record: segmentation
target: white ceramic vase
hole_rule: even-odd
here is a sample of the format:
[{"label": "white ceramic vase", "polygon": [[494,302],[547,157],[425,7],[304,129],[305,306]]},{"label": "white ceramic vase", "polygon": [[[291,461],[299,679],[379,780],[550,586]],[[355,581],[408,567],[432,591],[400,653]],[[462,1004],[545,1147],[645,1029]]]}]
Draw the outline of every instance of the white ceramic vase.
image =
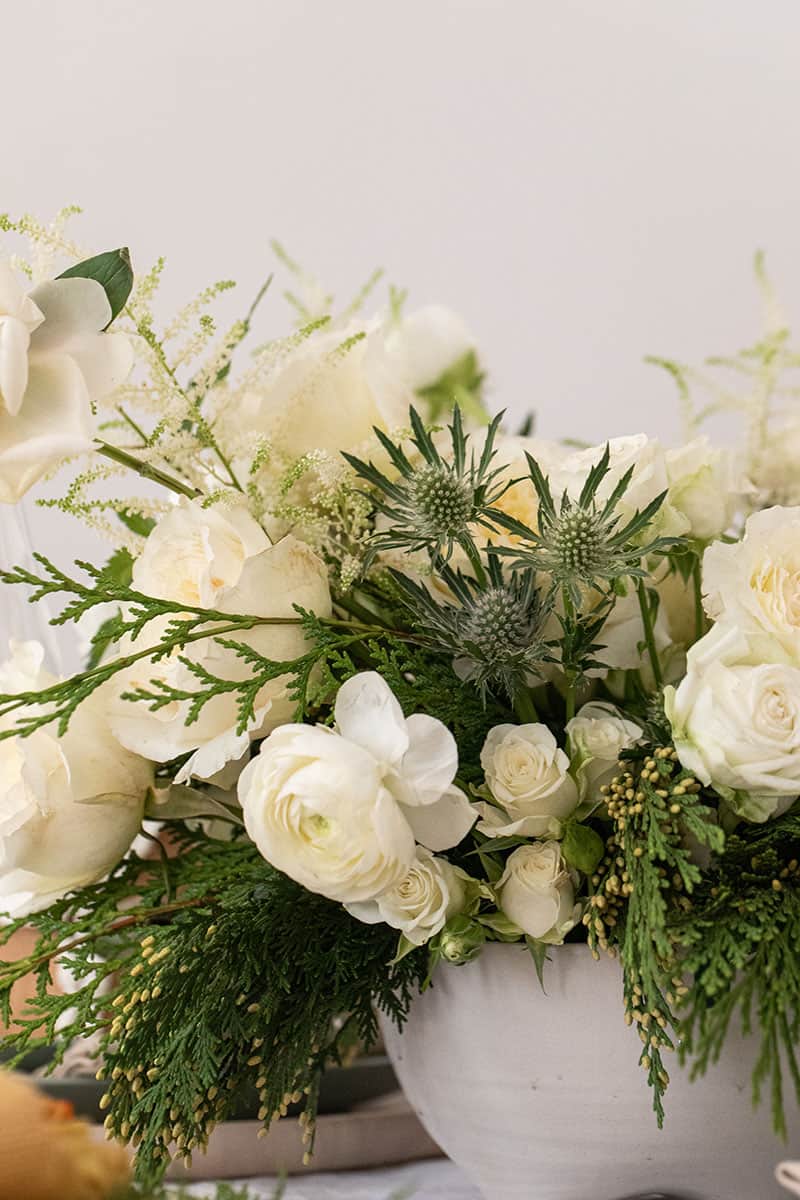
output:
[{"label": "white ceramic vase", "polygon": [[[774,1178],[775,1165],[787,1152],[772,1132],[768,1101],[754,1112],[749,1078],[756,1051],[755,1041],[732,1034],[720,1063],[695,1084],[671,1060],[665,1129],[658,1130],[644,1071],[637,1065],[641,1046],[636,1031],[623,1022],[621,973],[617,963],[605,957],[596,963],[583,945],[554,948],[545,969],[545,995],[540,988],[528,952],[517,946],[494,944],[470,965],[437,968],[433,987],[416,999],[402,1034],[384,1020],[384,1036],[402,1086],[429,1133],[480,1188],[486,1200],[610,1200],[667,1195],[695,1200],[778,1200],[786,1195]],[[800,1147],[800,1114],[787,1095],[789,1148]]]}]

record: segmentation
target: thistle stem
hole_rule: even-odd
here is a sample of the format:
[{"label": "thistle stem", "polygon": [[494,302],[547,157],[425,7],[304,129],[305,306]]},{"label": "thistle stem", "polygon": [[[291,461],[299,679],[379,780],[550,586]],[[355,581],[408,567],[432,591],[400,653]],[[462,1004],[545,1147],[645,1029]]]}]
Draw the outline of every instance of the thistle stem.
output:
[{"label": "thistle stem", "polygon": [[651,608],[644,579],[640,579],[637,584],[637,590],[645,637],[646,646],[654,678],[656,689],[660,691],[663,686],[663,678],[655,640]]},{"label": "thistle stem", "polygon": [[514,702],[514,709],[517,716],[521,723],[538,723],[539,719],[538,713],[529,688],[522,687],[515,697]]},{"label": "thistle stem", "polygon": [[461,543],[473,568],[477,582],[481,588],[485,588],[488,582],[486,572],[481,560],[479,550],[471,540]]}]

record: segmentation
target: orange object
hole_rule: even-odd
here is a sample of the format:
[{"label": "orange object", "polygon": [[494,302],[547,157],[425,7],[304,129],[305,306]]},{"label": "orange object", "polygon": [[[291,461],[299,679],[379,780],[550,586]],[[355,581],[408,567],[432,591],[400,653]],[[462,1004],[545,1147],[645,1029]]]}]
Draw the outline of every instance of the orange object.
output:
[{"label": "orange object", "polygon": [[129,1155],[121,1146],[94,1141],[89,1124],[76,1118],[69,1102],[51,1100],[18,1075],[8,1071],[0,1071],[0,1200],[107,1200],[129,1180]]}]

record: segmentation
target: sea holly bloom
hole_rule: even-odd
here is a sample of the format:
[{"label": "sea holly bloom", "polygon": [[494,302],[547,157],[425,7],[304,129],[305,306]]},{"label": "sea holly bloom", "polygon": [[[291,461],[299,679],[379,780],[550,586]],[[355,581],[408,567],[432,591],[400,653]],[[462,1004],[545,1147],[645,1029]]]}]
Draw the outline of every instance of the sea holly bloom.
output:
[{"label": "sea holly bloom", "polygon": [[238,787],[247,831],[267,861],[310,890],[347,904],[370,902],[402,884],[416,858],[415,840],[434,852],[457,845],[474,823],[475,815],[463,792],[453,786],[458,760],[456,741],[441,722],[422,713],[406,718],[390,688],[376,672],[365,672],[351,678],[339,690],[334,710],[335,728],[294,724],[282,725],[263,742],[260,753],[242,772]]},{"label": "sea holly bloom", "polygon": [[538,526],[535,530],[499,510],[493,513],[496,523],[520,539],[515,547],[496,546],[494,553],[510,557],[514,566],[531,568],[550,577],[554,588],[562,589],[579,608],[586,590],[606,591],[625,578],[643,579],[648,573],[642,563],[650,555],[663,554],[674,546],[675,538],[647,536],[647,531],[666,499],[666,491],[659,493],[631,513],[624,500],[635,477],[636,464],[632,463],[618,478],[606,496],[603,484],[611,470],[612,454],[609,442],[586,473],[577,496],[565,487],[557,503],[549,481],[531,454],[526,455],[531,479],[538,495]]},{"label": "sea holly bloom", "polygon": [[0,502],[15,503],[46,471],[68,457],[91,449],[93,428],[92,403],[114,390],[129,374],[133,360],[132,346],[124,334],[103,333],[113,316],[104,287],[94,279],[72,277],[43,282],[26,295],[10,265],[0,261]]},{"label": "sea holly bloom", "polygon": [[408,552],[426,550],[433,559],[450,560],[457,546],[473,559],[476,554],[474,536],[480,530],[492,533],[496,528],[490,517],[491,506],[511,485],[501,468],[494,465],[494,440],[502,414],[495,418],[486,431],[480,456],[468,452],[469,436],[464,431],[460,409],[456,405],[449,428],[452,453],[444,457],[413,406],[408,412],[413,433],[410,440],[421,460],[412,462],[402,448],[377,428],[373,431],[389,457],[395,473],[391,479],[373,464],[346,453],[344,457],[357,474],[371,486],[370,496],[376,508],[386,518],[385,527],[374,535],[372,553],[401,548]]}]

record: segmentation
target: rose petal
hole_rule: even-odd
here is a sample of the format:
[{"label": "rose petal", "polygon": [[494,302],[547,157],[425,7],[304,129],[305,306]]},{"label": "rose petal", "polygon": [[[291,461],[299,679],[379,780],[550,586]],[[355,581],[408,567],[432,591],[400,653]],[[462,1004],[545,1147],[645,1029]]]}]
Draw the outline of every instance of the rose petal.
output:
[{"label": "rose petal", "polygon": [[476,811],[459,788],[449,787],[436,803],[420,806],[401,806],[417,842],[433,851],[442,851],[457,845],[466,835],[475,823]]},{"label": "rose petal", "polygon": [[335,704],[335,718],[337,727],[342,736],[367,750],[378,762],[387,766],[399,764],[409,747],[409,734],[401,707],[384,679],[375,672],[364,672],[354,676],[340,687]]}]

